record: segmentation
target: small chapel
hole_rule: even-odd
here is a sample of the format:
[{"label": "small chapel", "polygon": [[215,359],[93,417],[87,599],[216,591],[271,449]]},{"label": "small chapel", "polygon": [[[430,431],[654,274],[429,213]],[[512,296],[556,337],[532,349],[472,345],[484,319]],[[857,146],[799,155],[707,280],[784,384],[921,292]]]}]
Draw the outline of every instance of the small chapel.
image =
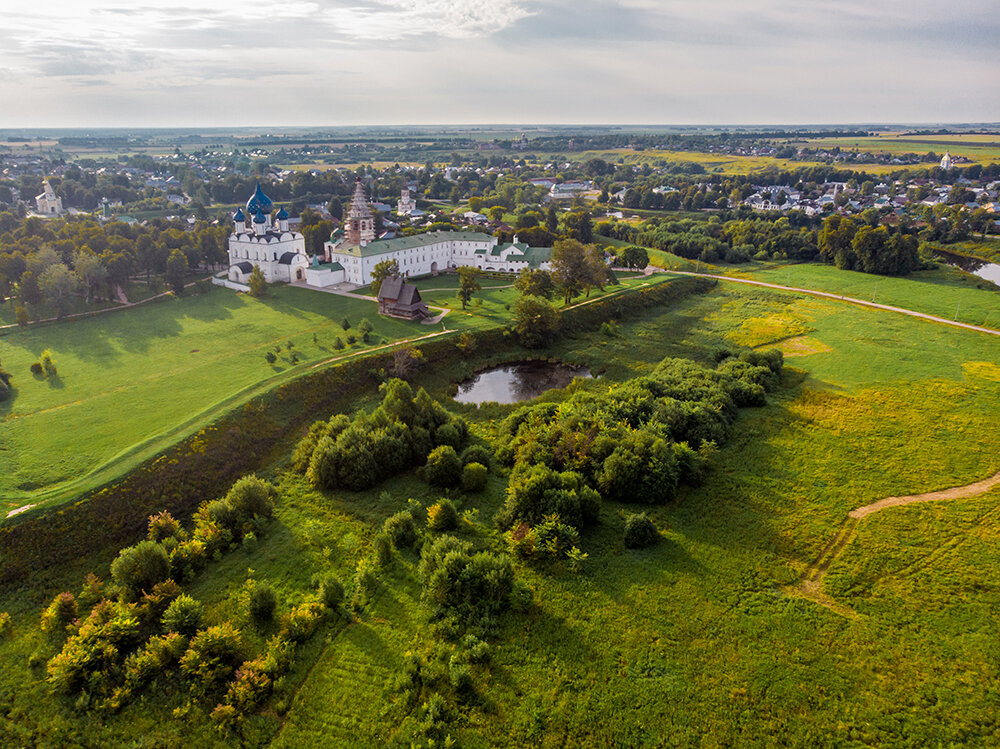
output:
[{"label": "small chapel", "polygon": [[247,283],[254,266],[258,266],[268,283],[281,282],[293,283],[305,280],[305,271],[309,264],[309,259],[306,253],[304,235],[289,229],[289,215],[284,208],[278,210],[272,221],[271,214],[274,204],[258,184],[246,204],[245,209],[238,209],[233,217],[233,232],[229,238],[229,280],[238,283]]}]

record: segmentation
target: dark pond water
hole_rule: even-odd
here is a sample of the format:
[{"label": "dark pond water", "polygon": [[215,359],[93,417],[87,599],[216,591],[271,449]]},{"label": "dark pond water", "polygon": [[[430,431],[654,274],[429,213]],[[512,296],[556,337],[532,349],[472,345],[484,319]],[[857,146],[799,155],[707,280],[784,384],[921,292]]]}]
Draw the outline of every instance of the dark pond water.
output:
[{"label": "dark pond water", "polygon": [[483,371],[460,384],[455,400],[462,403],[475,403],[495,402],[507,404],[530,400],[551,389],[566,387],[575,377],[588,378],[592,377],[590,371],[584,367],[555,364],[543,361],[527,361],[498,366]]},{"label": "dark pond water", "polygon": [[945,262],[996,284],[1000,285],[1000,264],[988,262],[977,258],[972,258],[943,251],[937,249],[936,254]]}]

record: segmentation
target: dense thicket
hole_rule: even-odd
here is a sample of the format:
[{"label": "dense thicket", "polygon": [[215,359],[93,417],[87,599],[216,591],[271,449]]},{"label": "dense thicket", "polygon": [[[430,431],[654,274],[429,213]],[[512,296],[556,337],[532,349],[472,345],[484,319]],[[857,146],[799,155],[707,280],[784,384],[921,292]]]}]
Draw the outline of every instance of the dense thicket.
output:
[{"label": "dense thicket", "polygon": [[463,446],[467,436],[467,426],[463,420],[450,414],[421,388],[414,394],[409,384],[395,378],[381,385],[382,401],[372,412],[358,411],[352,418],[339,414],[324,422],[316,422],[297,447],[293,456],[293,466],[306,473],[312,485],[326,489],[344,488],[359,491],[372,487],[384,479],[401,471],[424,464],[436,447],[448,447],[441,454],[447,453],[440,467],[438,460],[432,461],[431,472],[433,480],[450,486],[461,479],[461,465],[453,448]]},{"label": "dense thicket", "polygon": [[706,455],[728,435],[739,407],[764,405],[766,392],[778,386],[783,360],[780,350],[759,352],[747,350],[736,356],[726,353],[714,369],[683,359],[666,358],[650,373],[599,392],[579,391],[560,404],[544,403],[525,406],[506,418],[499,428],[496,458],[513,468],[505,502],[495,518],[502,528],[533,527],[554,516],[578,529],[597,520],[601,497],[625,502],[662,503],[674,498],[678,484],[698,482]]}]

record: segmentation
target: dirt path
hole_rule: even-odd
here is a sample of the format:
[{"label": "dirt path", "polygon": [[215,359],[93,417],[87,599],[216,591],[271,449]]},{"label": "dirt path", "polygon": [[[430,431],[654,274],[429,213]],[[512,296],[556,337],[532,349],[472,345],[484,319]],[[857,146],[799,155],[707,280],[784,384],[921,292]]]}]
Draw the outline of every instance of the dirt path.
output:
[{"label": "dirt path", "polygon": [[932,315],[894,306],[876,303],[832,293],[803,288],[787,286],[766,282],[721,275],[655,268],[654,271],[659,270],[673,274],[711,278],[722,281],[726,281],[799,293],[840,301],[871,308],[895,312],[941,324],[993,335],[1000,336],[999,330],[963,323]]},{"label": "dirt path", "polygon": [[818,557],[804,572],[796,584],[787,588],[786,593],[805,597],[829,608],[837,613],[850,617],[857,617],[856,613],[848,607],[835,601],[823,592],[823,580],[828,570],[854,539],[856,527],[863,518],[887,508],[932,501],[966,498],[981,495],[1000,484],[1000,471],[991,477],[971,484],[927,493],[903,496],[890,496],[850,511],[833,538],[823,549]]}]

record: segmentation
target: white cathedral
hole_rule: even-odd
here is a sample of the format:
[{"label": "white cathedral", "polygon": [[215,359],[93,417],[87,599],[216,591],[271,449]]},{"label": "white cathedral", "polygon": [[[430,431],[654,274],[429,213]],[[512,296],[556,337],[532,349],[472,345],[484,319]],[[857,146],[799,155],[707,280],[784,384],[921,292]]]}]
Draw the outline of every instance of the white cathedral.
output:
[{"label": "white cathedral", "polygon": [[372,279],[372,271],[379,262],[396,260],[401,277],[425,276],[463,266],[477,267],[487,272],[516,273],[529,268],[550,268],[551,249],[533,248],[522,242],[500,243],[498,238],[481,232],[438,231],[392,239],[376,239],[375,220],[360,179],[356,182],[350,206],[344,221],[344,237],[325,242],[323,255],[310,260],[306,254],[303,234],[288,231],[288,214],[282,209],[278,212],[275,226],[270,225],[268,217],[273,205],[258,185],[246,207],[247,214],[253,215],[253,231],[247,230],[245,213],[239,209],[234,217],[234,232],[229,239],[229,280],[246,284],[255,264],[259,266],[268,282],[303,282],[309,286],[322,288],[342,284],[358,287],[368,285]]},{"label": "white cathedral", "polygon": [[[289,215],[283,208],[278,211],[272,224],[270,217],[273,204],[258,184],[255,191],[246,204],[246,213],[239,208],[233,218],[234,230],[229,239],[229,280],[239,283],[247,283],[254,266],[259,267],[268,283],[305,281],[305,270],[310,263],[306,253],[304,237],[301,233],[290,231],[288,223]],[[251,226],[246,225],[249,214]]]},{"label": "white cathedral", "polygon": [[63,212],[62,200],[55,192],[47,179],[43,181],[43,193],[35,197],[37,211],[39,214],[53,216],[61,215]]}]

